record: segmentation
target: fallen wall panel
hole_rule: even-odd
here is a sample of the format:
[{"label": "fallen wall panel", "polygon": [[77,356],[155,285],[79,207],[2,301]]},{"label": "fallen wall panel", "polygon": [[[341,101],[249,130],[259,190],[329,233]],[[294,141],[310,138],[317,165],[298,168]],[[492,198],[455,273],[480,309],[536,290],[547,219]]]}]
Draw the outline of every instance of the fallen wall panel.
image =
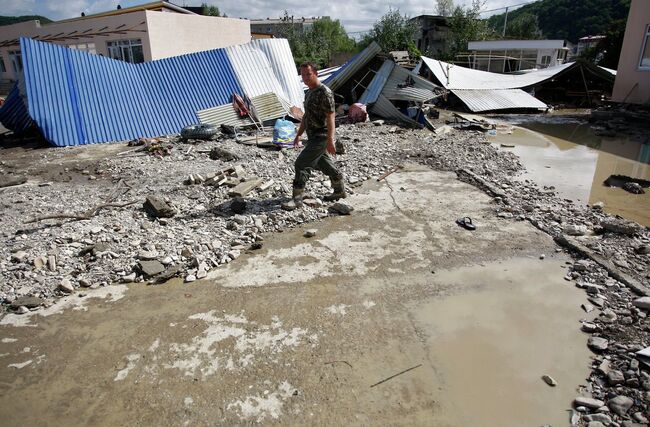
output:
[{"label": "fallen wall panel", "polygon": [[519,109],[546,109],[547,105],[524,91],[519,89],[485,90],[457,90],[455,89],[450,91],[455,95],[473,112]]}]

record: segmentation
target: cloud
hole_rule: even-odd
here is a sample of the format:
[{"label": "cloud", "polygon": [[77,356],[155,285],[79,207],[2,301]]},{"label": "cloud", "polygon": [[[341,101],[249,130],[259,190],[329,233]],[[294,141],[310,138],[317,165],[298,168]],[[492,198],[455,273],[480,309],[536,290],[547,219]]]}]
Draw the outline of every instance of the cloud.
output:
[{"label": "cloud", "polygon": [[[283,15],[285,10],[291,15],[301,17],[329,16],[333,19],[339,19],[349,33],[371,29],[373,23],[391,8],[398,9],[404,14],[411,16],[423,14],[435,14],[435,0],[394,0],[387,3],[376,0],[368,0],[324,2],[304,2],[298,3],[292,0],[254,0],[243,2],[239,0],[203,1],[185,0],[191,5],[206,3],[217,6],[230,17],[238,17],[252,19],[277,18]],[[70,0],[63,2],[55,2],[48,0],[0,0],[0,8],[4,15],[43,15],[54,20],[78,17],[82,12],[89,14],[113,10],[120,4],[125,7],[146,3],[148,0]],[[493,9],[516,3],[514,0],[487,0],[483,10]],[[472,0],[455,0],[456,5],[468,6]],[[175,3],[182,5],[182,0]]]}]

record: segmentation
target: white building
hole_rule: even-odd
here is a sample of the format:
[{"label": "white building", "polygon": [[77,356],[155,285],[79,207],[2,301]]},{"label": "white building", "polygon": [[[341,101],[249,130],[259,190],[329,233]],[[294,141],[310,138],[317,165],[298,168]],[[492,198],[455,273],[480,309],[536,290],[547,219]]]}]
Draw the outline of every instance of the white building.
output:
[{"label": "white building", "polygon": [[532,69],[538,69],[550,67],[564,63],[571,48],[568,42],[561,40],[495,40],[493,41],[473,41],[468,43],[469,56],[468,60],[470,68],[499,73],[506,73]]},{"label": "white building", "polygon": [[58,44],[133,63],[148,61],[246,43],[251,40],[250,24],[249,20],[198,15],[181,7],[162,1],[44,24],[34,20],[0,27],[0,80],[16,80],[23,68],[19,42],[19,37],[26,37]]}]

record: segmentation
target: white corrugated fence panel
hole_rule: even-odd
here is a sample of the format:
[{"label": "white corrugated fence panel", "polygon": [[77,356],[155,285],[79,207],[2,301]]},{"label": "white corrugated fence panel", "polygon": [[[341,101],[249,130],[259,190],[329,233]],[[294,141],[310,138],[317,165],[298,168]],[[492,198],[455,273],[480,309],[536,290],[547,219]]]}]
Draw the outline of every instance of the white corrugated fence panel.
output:
[{"label": "white corrugated fence panel", "polygon": [[418,123],[414,120],[405,115],[396,108],[392,102],[382,95],[379,95],[378,99],[372,106],[370,110],[373,114],[387,119],[391,119],[398,120],[413,126],[422,128],[422,125]]},{"label": "white corrugated fence panel", "polygon": [[399,100],[423,102],[437,97],[436,90],[441,88],[425,79],[410,72],[403,67],[397,66],[392,71],[381,94],[390,100]]},{"label": "white corrugated fence panel", "polygon": [[251,41],[251,45],[255,46],[265,53],[273,70],[275,75],[283,89],[285,94],[292,106],[303,108],[304,96],[304,92],[300,81],[295,79],[297,70],[289,44],[286,39],[259,39]]},{"label": "white corrugated fence panel", "polygon": [[468,90],[452,89],[451,92],[459,98],[471,111],[476,112],[510,109],[546,109],[547,105],[520,89],[477,90],[472,89]]}]

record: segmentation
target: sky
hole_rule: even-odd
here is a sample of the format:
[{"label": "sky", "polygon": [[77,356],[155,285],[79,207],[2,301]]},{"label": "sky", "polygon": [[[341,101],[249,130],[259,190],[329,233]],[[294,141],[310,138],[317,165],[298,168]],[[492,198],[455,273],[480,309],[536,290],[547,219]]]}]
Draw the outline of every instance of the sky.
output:
[{"label": "sky", "polygon": [[[435,0],[392,0],[388,3],[376,0],[364,0],[350,1],[336,0],[327,2],[278,0],[250,0],[246,1],[236,0],[207,1],[203,0],[177,0],[172,2],[178,5],[197,6],[204,2],[218,7],[230,17],[252,19],[279,18],[286,9],[290,15],[310,17],[315,16],[329,16],[333,19],[339,19],[348,32],[354,33],[370,29],[375,21],[388,11],[390,7],[410,16],[425,14],[435,14]],[[54,20],[58,20],[76,17],[85,11],[86,15],[115,9],[119,3],[123,7],[127,7],[147,3],[147,0],[68,0],[64,1],[44,0],[0,0],[0,14],[7,16],[30,15],[41,15]],[[488,10],[530,1],[531,0],[487,0],[483,10]],[[472,0],[455,0],[455,4],[469,5]],[[488,17],[490,13],[482,16]]]}]

